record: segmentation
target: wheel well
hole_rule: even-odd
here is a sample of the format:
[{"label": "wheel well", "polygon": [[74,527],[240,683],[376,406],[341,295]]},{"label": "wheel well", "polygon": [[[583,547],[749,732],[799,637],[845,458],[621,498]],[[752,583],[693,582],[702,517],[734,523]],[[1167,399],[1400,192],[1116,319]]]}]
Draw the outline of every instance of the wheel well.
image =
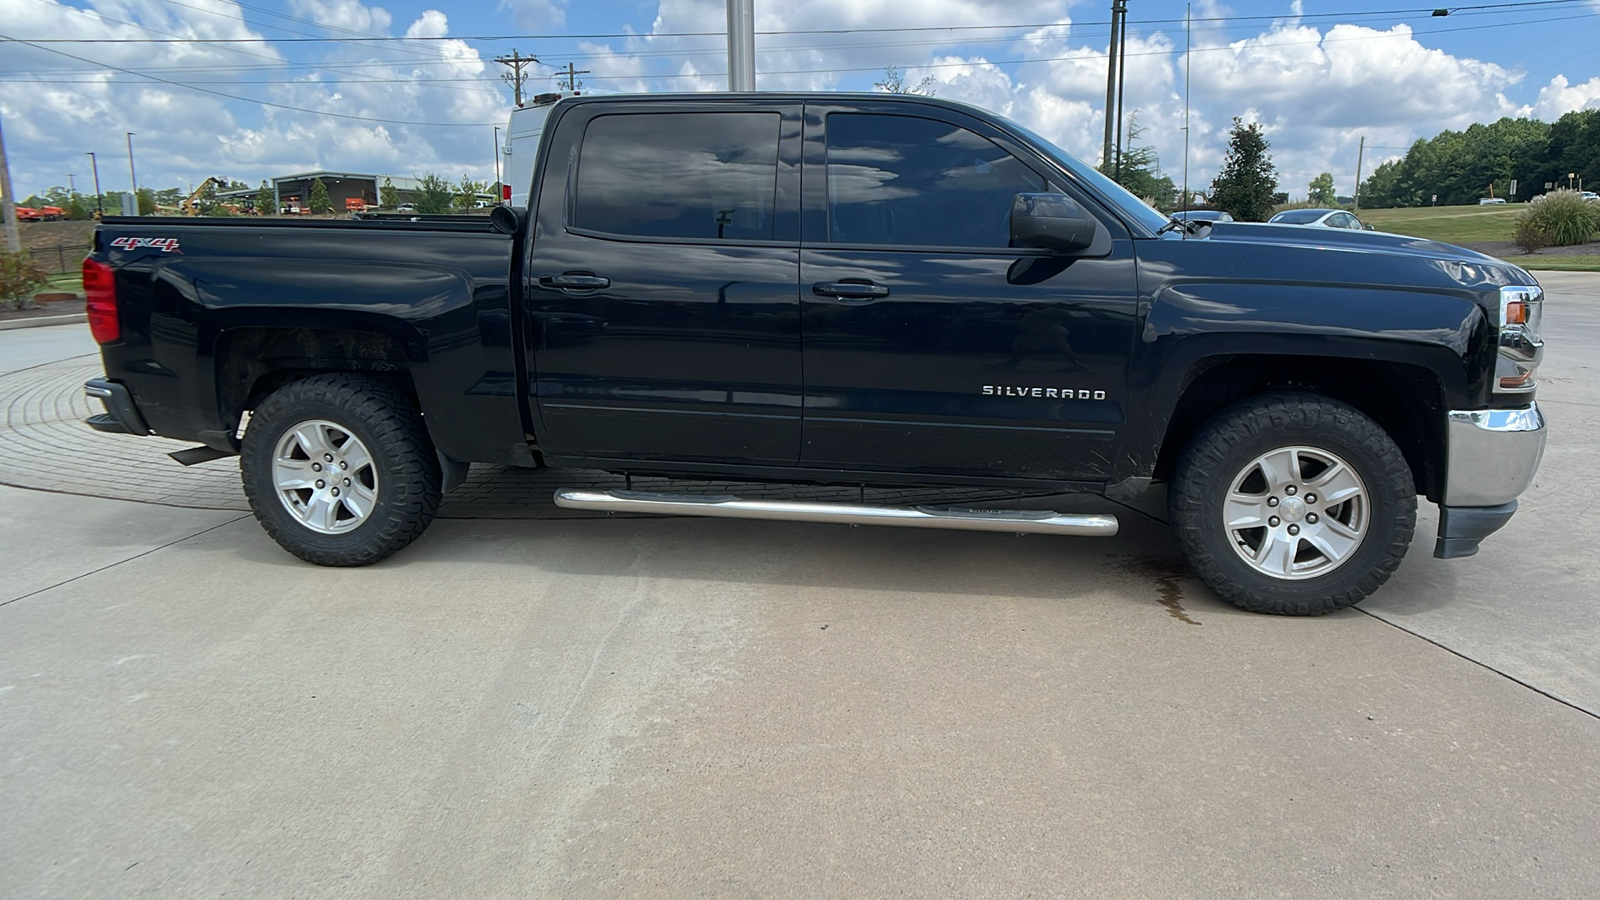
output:
[{"label": "wheel well", "polygon": [[1222,409],[1245,398],[1277,390],[1297,390],[1322,395],[1348,404],[1374,420],[1400,447],[1411,469],[1418,492],[1435,501],[1442,493],[1446,461],[1445,405],[1443,387],[1437,376],[1425,368],[1397,363],[1343,358],[1250,355],[1208,360],[1190,372],[1189,381],[1170,417],[1155,468],[1156,479],[1168,479],[1193,434]]},{"label": "wheel well", "polygon": [[294,328],[243,328],[228,331],[221,336],[216,350],[219,406],[225,422],[236,428],[244,410],[253,409],[266,397],[286,384],[317,374],[332,372],[358,372],[382,379],[416,400],[408,359],[399,341],[381,333],[334,329]]}]

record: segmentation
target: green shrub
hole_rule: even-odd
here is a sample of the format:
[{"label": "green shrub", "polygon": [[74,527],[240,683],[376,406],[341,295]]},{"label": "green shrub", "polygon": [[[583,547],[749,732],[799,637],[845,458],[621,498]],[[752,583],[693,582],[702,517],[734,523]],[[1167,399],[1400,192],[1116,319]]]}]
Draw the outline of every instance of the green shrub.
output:
[{"label": "green shrub", "polygon": [[1541,230],[1549,236],[1549,243],[1558,246],[1570,246],[1588,242],[1600,229],[1600,203],[1584,200],[1577,191],[1558,189],[1534,198],[1519,215],[1517,221],[1519,232],[1524,226]]},{"label": "green shrub", "polygon": [[1531,254],[1552,244],[1553,238],[1548,230],[1532,220],[1526,209],[1516,220],[1514,226],[1514,242],[1524,253]]},{"label": "green shrub", "polygon": [[14,308],[21,309],[37,290],[48,283],[48,275],[44,268],[30,258],[26,251],[16,252],[0,249],[0,302],[11,304]]}]

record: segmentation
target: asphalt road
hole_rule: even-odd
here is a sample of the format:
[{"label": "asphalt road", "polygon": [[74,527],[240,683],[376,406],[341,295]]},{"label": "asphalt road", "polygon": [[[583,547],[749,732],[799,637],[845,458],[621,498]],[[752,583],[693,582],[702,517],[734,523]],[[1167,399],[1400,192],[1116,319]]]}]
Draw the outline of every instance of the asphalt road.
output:
[{"label": "asphalt road", "polygon": [[[0,896],[13,897],[1242,897],[1591,897],[1600,881],[1600,671],[1591,478],[1600,395],[1587,370],[1600,355],[1600,277],[1550,274],[1543,404],[1552,423],[1551,448],[1521,513],[1473,559],[1441,563],[1421,539],[1391,584],[1359,610],[1307,621],[1247,615],[1219,601],[1184,572],[1163,528],[1132,518],[1117,539],[1097,540],[685,519],[441,520],[410,550],[368,570],[316,570],[285,555],[239,511],[188,509],[0,486]],[[0,333],[0,371],[41,363],[85,352],[80,327]]]}]

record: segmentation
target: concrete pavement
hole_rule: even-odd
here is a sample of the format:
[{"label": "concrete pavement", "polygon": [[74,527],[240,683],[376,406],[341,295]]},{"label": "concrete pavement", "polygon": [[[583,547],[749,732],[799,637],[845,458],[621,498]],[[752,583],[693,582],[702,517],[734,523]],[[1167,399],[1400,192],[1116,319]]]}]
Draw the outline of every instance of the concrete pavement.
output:
[{"label": "concrete pavement", "polygon": [[[1545,388],[1553,435],[1543,472],[1519,516],[1473,560],[1433,561],[1422,538],[1394,581],[1357,611],[1307,621],[1246,615],[1219,601],[1184,572],[1165,529],[1135,518],[1107,541],[688,519],[444,519],[402,555],[368,570],[320,570],[291,559],[239,514],[0,488],[0,896],[29,897],[245,895],[256,897],[1119,897],[1590,897],[1599,881],[1600,675],[1587,498],[1599,400],[1585,370],[1600,342],[1600,280],[1541,278],[1551,287]],[[26,450],[18,433],[56,421],[42,414],[0,435]]]}]

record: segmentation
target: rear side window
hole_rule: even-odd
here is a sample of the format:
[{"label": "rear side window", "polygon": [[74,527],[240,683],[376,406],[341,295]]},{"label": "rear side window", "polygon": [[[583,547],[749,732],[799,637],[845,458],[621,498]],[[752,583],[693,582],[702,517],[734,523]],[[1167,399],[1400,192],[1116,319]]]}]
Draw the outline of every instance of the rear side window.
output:
[{"label": "rear side window", "polygon": [[780,115],[776,113],[665,113],[603,115],[588,123],[580,150],[572,222],[578,228],[621,235],[718,241],[773,240]]},{"label": "rear side window", "polygon": [[827,117],[827,172],[830,239],[837,243],[1002,248],[1009,245],[1009,215],[1015,194],[1046,190],[1043,179],[997,144],[961,127],[929,119],[905,116],[837,113]]}]

